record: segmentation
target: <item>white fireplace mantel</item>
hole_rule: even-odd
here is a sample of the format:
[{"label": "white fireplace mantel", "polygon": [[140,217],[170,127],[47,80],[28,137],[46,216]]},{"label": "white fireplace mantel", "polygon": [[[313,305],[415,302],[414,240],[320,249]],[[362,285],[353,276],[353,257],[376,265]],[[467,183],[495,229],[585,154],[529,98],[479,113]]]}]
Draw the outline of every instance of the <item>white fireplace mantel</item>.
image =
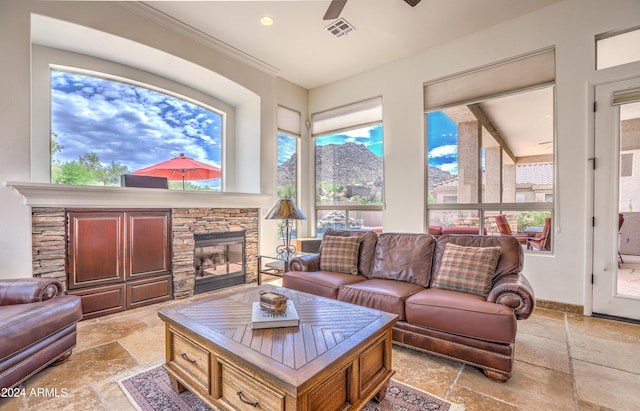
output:
[{"label": "white fireplace mantel", "polygon": [[83,186],[25,182],[13,182],[7,181],[5,185],[13,188],[25,198],[25,204],[34,207],[94,207],[161,208],[258,208],[265,209],[271,206],[272,196],[264,194],[173,190],[145,188],[88,186]]}]

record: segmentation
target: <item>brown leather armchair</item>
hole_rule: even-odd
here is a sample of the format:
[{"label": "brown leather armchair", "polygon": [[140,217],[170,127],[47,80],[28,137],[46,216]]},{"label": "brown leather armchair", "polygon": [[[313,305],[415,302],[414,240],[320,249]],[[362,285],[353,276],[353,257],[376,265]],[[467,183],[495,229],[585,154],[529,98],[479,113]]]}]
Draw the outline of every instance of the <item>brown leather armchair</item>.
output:
[{"label": "brown leather armchair", "polygon": [[63,295],[63,285],[55,279],[37,278],[24,278],[22,279],[0,279],[0,362],[0,388],[15,387],[50,364],[58,364],[68,359],[76,342],[76,324],[82,318],[81,301],[80,297]]}]

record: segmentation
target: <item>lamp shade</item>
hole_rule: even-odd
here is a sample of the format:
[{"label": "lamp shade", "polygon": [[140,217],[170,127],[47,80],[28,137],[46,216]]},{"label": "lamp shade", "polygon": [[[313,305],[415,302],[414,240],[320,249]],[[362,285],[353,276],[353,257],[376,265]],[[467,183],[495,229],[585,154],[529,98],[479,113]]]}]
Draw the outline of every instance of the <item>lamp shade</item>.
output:
[{"label": "lamp shade", "polygon": [[279,199],[273,208],[266,217],[266,219],[291,220],[302,220],[306,219],[293,200],[286,198],[284,199]]}]

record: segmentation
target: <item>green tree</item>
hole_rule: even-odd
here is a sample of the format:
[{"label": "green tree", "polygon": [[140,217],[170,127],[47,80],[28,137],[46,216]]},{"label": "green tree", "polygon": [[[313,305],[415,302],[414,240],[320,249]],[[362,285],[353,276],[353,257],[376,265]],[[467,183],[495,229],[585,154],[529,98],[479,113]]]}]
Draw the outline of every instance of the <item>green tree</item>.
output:
[{"label": "green tree", "polygon": [[92,152],[81,155],[78,160],[78,164],[86,169],[93,175],[96,182],[104,182],[105,178],[105,172],[100,161],[99,157],[96,153]]},{"label": "green tree", "polygon": [[109,165],[103,168],[104,177],[103,181],[105,185],[118,186],[120,183],[120,176],[127,173],[129,169],[125,165],[111,161]]},{"label": "green tree", "polygon": [[53,173],[52,178],[54,183],[62,184],[83,185],[88,185],[95,182],[95,177],[87,168],[74,161],[65,163],[59,166],[59,169]]},{"label": "green tree", "polygon": [[545,219],[551,215],[548,211],[526,211],[519,213],[517,225],[518,225],[517,232],[523,233],[526,228],[534,226],[544,226]]},{"label": "green tree", "polygon": [[279,198],[288,198],[295,199],[296,197],[296,189],[294,185],[292,184],[288,184],[290,185],[280,186],[277,189],[277,194]]},{"label": "green tree", "polygon": [[52,163],[55,156],[55,155],[62,151],[65,147],[61,145],[56,141],[57,133],[53,132],[52,131],[51,141],[51,153]]}]

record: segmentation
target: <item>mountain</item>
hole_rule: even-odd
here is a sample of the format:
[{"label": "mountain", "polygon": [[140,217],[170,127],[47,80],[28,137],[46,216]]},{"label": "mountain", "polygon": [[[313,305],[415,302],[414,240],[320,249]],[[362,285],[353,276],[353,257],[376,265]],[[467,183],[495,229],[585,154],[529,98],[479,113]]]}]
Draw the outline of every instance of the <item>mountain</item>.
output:
[{"label": "mountain", "polygon": [[[333,144],[316,147],[316,181],[324,181],[332,185],[355,186],[368,186],[376,192],[380,192],[382,188],[383,174],[382,170],[383,164],[383,158],[376,155],[362,144],[351,143]],[[295,154],[278,167],[278,185],[287,185],[294,184],[296,173],[296,158]],[[429,189],[434,184],[453,178],[453,174],[429,165],[428,169],[429,179]]]},{"label": "mountain", "polygon": [[316,181],[323,181],[339,185],[374,185],[382,182],[382,173],[383,159],[372,152],[363,145],[355,143],[346,143],[344,144],[332,144],[316,147]]},{"label": "mountain", "polygon": [[432,166],[428,166],[428,193],[430,193],[433,186],[438,183],[448,180],[454,177],[451,173]]},{"label": "mountain", "polygon": [[291,157],[282,164],[278,166],[277,170],[278,176],[278,186],[295,185],[296,177],[296,171],[297,165],[296,152]]}]

